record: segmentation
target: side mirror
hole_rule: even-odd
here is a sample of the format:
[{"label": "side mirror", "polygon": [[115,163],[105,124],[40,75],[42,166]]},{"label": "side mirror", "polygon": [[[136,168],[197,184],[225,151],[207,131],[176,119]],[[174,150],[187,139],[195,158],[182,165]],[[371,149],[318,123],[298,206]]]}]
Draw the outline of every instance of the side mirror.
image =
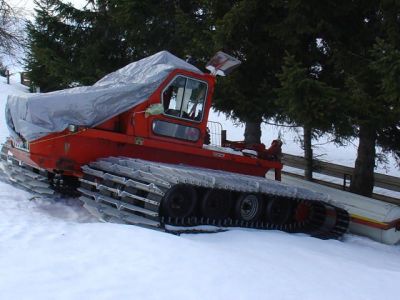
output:
[{"label": "side mirror", "polygon": [[155,104],[153,104],[148,107],[145,111],[145,116],[146,118],[153,115],[158,115],[164,113],[164,109],[163,104],[159,103]]}]

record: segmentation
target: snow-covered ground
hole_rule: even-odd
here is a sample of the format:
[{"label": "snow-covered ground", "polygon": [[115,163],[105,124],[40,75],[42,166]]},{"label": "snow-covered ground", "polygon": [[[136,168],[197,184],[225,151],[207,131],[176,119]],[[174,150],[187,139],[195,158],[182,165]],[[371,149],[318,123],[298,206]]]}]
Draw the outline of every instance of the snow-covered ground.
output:
[{"label": "snow-covered ground", "polygon": [[[400,279],[400,245],[388,246],[360,237],[346,235],[343,241],[323,241],[300,234],[292,235],[276,231],[264,231],[236,229],[227,232],[211,234],[187,234],[178,236],[132,226],[99,222],[88,214],[75,199],[53,199],[37,198],[4,182],[0,182],[0,299],[317,299],[394,299],[398,297],[398,283]],[[18,84],[6,85],[0,77],[0,111],[3,111],[7,93],[24,93],[24,88]],[[4,140],[7,135],[3,114],[0,114],[0,139]]]},{"label": "snow-covered ground", "polygon": [[360,237],[346,236],[343,242],[331,240],[323,241],[303,235],[292,235],[275,231],[262,231],[238,229],[216,234],[194,234],[178,236],[132,226],[100,223],[93,219],[71,201],[50,202],[43,199],[28,200],[32,196],[5,183],[0,183],[0,299],[388,299],[397,297],[400,277],[400,247],[383,245]]}]

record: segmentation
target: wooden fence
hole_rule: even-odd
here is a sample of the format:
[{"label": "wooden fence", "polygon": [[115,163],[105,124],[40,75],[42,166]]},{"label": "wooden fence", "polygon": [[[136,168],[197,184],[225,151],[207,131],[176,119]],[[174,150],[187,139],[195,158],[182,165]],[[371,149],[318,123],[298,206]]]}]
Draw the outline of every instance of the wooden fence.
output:
[{"label": "wooden fence", "polygon": [[24,85],[29,87],[31,84],[28,74],[28,72],[21,72],[20,75],[20,83]]},{"label": "wooden fence", "polygon": [[[354,168],[318,160],[313,160],[313,170],[314,174],[320,174],[325,175],[339,179],[342,183],[340,184],[329,181],[329,179],[315,178],[313,182],[343,190],[348,191],[352,179],[353,169]],[[400,192],[400,178],[392,176],[375,173],[374,176],[374,186],[380,188],[395,192]],[[300,170],[301,171],[305,169],[306,165],[306,161],[304,157],[283,153],[282,158],[282,163],[286,166],[292,167]],[[209,128],[212,124],[216,130],[210,130],[210,135],[217,135],[210,141],[220,141],[215,145],[220,146],[226,139],[226,130],[222,130],[222,125],[217,122],[209,122]],[[376,192],[371,196],[375,199],[400,205],[400,197],[392,197]],[[297,177],[304,178],[304,171],[300,176],[299,172],[293,172],[289,170],[282,172]],[[215,126],[216,123],[219,126]]]},{"label": "wooden fence", "polygon": [[[28,72],[20,72],[20,83],[24,85],[29,87],[31,83],[29,78],[28,76]],[[16,73],[10,73],[10,71],[6,69],[5,76],[6,74],[7,84],[10,84],[10,79],[11,75],[13,75]]]},{"label": "wooden fence", "polygon": [[[314,179],[315,182],[336,188],[346,190],[348,190],[349,186],[348,184],[352,178],[353,168],[341,165],[325,162],[318,160],[314,160],[313,163],[314,172],[320,174],[327,175],[332,177],[341,179],[343,184],[338,184],[319,179]],[[392,176],[375,173],[374,176],[375,181],[373,186],[396,192],[400,192],[400,178]],[[287,154],[283,154],[282,161],[284,165],[299,169],[304,170],[306,165],[306,161],[303,157]],[[374,193],[372,198],[400,205],[400,199],[398,198],[387,196],[382,194]],[[301,177],[303,176],[287,171],[285,173]]]}]

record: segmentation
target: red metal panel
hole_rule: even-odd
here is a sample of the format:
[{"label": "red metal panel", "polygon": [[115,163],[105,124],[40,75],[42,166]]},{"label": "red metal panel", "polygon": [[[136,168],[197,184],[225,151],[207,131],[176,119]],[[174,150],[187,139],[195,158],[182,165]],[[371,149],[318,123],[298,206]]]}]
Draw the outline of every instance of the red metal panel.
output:
[{"label": "red metal panel", "polygon": [[[74,175],[81,176],[80,167],[99,158],[111,156],[124,156],[174,164],[181,163],[200,167],[223,170],[238,173],[260,176],[264,176],[269,169],[275,169],[278,180],[282,166],[280,162],[260,159],[204,149],[203,142],[206,131],[208,116],[211,105],[211,100],[214,89],[215,78],[210,75],[204,75],[182,70],[174,70],[168,77],[150,97],[147,101],[120,115],[112,118],[95,128],[84,128],[76,132],[65,131],[60,133],[52,134],[30,143],[30,153],[15,149],[11,150],[15,156],[28,164],[52,171],[61,171],[68,175]],[[208,92],[205,104],[203,120],[199,122],[174,118],[163,114],[146,118],[144,112],[149,105],[161,102],[161,92],[177,74],[197,78],[207,82],[208,86]],[[151,123],[156,119],[194,127],[200,130],[200,139],[196,142],[185,141],[153,134],[151,130]]]}]

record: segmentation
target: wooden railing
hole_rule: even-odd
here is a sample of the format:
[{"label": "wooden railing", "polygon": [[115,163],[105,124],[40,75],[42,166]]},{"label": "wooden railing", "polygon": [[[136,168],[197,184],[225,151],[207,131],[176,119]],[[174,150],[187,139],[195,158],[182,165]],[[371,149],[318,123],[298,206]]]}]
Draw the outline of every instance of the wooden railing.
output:
[{"label": "wooden railing", "polygon": [[[348,191],[352,178],[353,168],[337,164],[317,160],[313,160],[313,171],[317,174],[321,174],[340,179],[342,184],[335,183],[330,181],[319,178],[316,178],[312,181],[320,184],[343,190]],[[375,173],[374,176],[374,186],[377,187],[396,192],[400,192],[400,178],[392,176]],[[223,130],[221,123],[209,121],[208,126],[211,137],[211,144],[217,146],[221,146],[226,139],[226,130]],[[304,157],[302,157],[284,153],[282,156],[282,163],[286,166],[292,167],[297,169],[304,170],[306,166],[306,162]],[[375,193],[371,196],[376,199],[400,205],[400,197],[393,197],[378,193]],[[283,172],[294,176],[303,178],[304,174],[295,173],[287,170]]]},{"label": "wooden railing", "polygon": [[20,75],[20,83],[24,85],[29,87],[31,83],[28,75],[28,72],[21,72]]},{"label": "wooden railing", "polygon": [[[313,166],[314,172],[317,173],[341,179],[343,184],[337,184],[319,179],[315,179],[316,182],[344,190],[348,190],[348,182],[351,182],[353,170],[353,168],[341,165],[325,162],[318,160],[313,160]],[[374,176],[374,186],[396,192],[400,192],[400,178],[383,174],[375,173]],[[306,165],[306,161],[303,157],[287,154],[283,154],[282,161],[284,165],[299,169],[304,170]],[[400,199],[376,193],[374,193],[373,198],[393,203],[400,204]],[[293,174],[291,172],[285,172]],[[296,176],[300,176],[298,173]]]}]

